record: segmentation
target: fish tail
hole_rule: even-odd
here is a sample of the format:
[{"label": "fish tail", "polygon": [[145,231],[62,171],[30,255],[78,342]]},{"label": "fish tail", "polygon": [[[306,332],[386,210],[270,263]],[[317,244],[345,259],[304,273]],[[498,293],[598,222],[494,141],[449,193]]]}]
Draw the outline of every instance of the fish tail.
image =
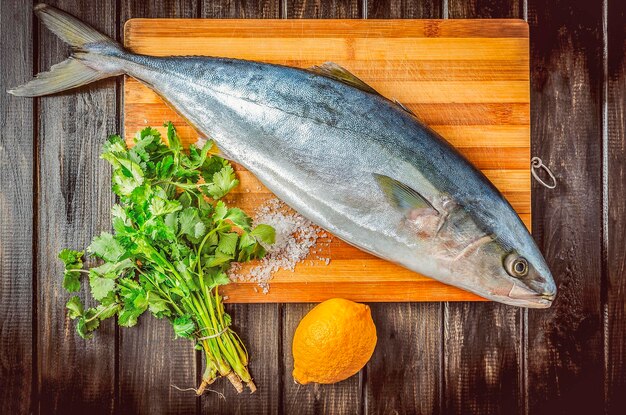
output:
[{"label": "fish tail", "polygon": [[64,61],[51,67],[50,71],[40,73],[28,83],[7,91],[8,93],[18,96],[33,97],[47,95],[85,85],[101,79],[119,75],[123,73],[121,57],[126,53],[120,44],[72,16],[46,4],[39,4],[34,7],[35,14],[40,18],[44,25],[72,48],[72,55]]}]

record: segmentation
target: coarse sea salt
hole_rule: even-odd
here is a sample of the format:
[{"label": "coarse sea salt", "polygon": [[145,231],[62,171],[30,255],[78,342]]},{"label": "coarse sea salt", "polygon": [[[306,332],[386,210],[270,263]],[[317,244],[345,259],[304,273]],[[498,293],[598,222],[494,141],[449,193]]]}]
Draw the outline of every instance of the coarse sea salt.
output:
[{"label": "coarse sea salt", "polygon": [[[307,219],[289,209],[283,202],[275,198],[267,201],[256,210],[253,224],[267,224],[273,227],[276,232],[275,243],[264,247],[268,250],[266,256],[244,272],[240,263],[233,263],[229,271],[230,281],[252,281],[257,283],[264,293],[268,292],[270,287],[269,283],[274,273],[280,269],[294,271],[296,265],[308,257],[314,247],[321,245],[328,246],[328,241],[321,242],[318,238],[328,238],[327,234]],[[327,266],[330,262],[330,258],[323,258],[318,255],[314,258]],[[319,248],[312,252],[319,252]]]}]

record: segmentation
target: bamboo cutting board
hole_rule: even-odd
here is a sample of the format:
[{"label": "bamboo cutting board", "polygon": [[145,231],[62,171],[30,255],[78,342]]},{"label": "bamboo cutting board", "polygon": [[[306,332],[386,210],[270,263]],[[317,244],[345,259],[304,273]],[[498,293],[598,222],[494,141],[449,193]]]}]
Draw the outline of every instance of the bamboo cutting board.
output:
[{"label": "bamboo cutting board", "polygon": [[[530,228],[530,154],[528,25],[521,20],[202,20],[180,19],[130,19],[125,26],[125,45],[134,52],[155,55],[201,55],[240,58],[307,68],[331,60],[349,70],[387,97],[397,99],[448,140],[473,162],[504,194]],[[435,281],[370,255],[331,237],[321,242],[321,252],[298,265],[294,272],[282,271],[275,274],[268,294],[262,294],[255,283],[236,283],[223,288],[231,302],[318,302],[335,296],[361,301],[480,301],[478,296]],[[173,121],[185,144],[195,142],[199,135],[153,93],[135,80],[127,78],[124,89],[124,126],[127,139],[146,125],[161,126],[167,120]],[[237,167],[241,185],[228,201],[252,213],[256,207],[274,196],[244,169]],[[315,259],[317,255],[331,258],[330,263]]]}]

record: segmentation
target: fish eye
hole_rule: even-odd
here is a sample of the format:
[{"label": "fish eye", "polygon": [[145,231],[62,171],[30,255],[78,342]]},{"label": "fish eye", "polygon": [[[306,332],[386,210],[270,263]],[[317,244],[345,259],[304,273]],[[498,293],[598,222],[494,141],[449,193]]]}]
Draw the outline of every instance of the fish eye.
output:
[{"label": "fish eye", "polygon": [[528,265],[526,260],[522,258],[520,258],[514,262],[513,267],[514,272],[519,275],[523,275],[527,274],[528,269]]},{"label": "fish eye", "polygon": [[529,265],[526,259],[515,254],[509,254],[506,258],[504,262],[506,270],[511,276],[516,277],[523,277],[527,275],[529,270]]}]

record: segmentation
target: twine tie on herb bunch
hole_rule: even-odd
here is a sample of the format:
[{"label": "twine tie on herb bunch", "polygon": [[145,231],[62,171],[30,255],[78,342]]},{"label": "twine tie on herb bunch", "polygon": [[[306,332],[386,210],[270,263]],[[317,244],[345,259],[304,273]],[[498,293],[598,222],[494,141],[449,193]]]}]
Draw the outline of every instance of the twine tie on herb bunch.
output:
[{"label": "twine tie on herb bunch", "polygon": [[[210,339],[218,337],[225,333],[228,329],[228,327],[226,327],[220,331],[219,332],[212,335],[210,335],[198,338],[199,341]],[[203,330],[209,329],[211,328],[206,327],[202,329],[197,332],[201,332]]]},{"label": "twine tie on herb bunch", "polygon": [[[557,183],[556,179],[554,175],[551,170],[547,167],[539,157],[533,157],[531,160],[531,173],[535,180],[545,187],[549,189],[553,189],[556,187]],[[544,181],[544,180],[540,178],[537,172],[538,169],[543,169],[550,178],[551,179],[549,184]]]}]

